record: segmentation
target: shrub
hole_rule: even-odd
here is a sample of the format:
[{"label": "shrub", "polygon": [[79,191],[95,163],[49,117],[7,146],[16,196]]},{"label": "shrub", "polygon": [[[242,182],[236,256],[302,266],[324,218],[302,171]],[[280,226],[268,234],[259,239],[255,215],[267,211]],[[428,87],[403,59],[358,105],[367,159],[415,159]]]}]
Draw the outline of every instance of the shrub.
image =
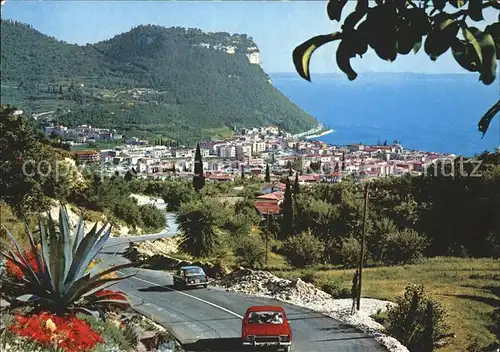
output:
[{"label": "shrub", "polygon": [[240,240],[235,251],[237,258],[237,263],[242,266],[253,268],[260,267],[264,265],[265,259],[265,250],[264,245],[260,239],[251,236]]},{"label": "shrub", "polygon": [[415,231],[411,229],[405,229],[389,236],[387,246],[385,257],[385,262],[388,264],[407,264],[414,263],[421,259],[423,254],[427,246],[427,242],[426,238]]},{"label": "shrub", "polygon": [[154,230],[161,229],[165,227],[165,215],[163,211],[150,204],[146,204],[139,207],[141,219],[144,226],[148,229]]},{"label": "shrub", "polygon": [[301,279],[305,282],[309,283],[314,284],[316,283],[316,279],[314,273],[309,271],[310,272],[306,272],[303,276],[302,274]]},{"label": "shrub", "polygon": [[341,240],[341,245],[339,255],[340,256],[341,264],[347,267],[354,267],[358,266],[360,257],[361,250],[361,246],[359,241],[353,236],[355,235],[351,235]]},{"label": "shrub", "polygon": [[316,237],[308,230],[298,235],[290,237],[283,243],[283,252],[290,264],[296,267],[303,267],[320,263],[324,252],[324,245],[321,240]]},{"label": "shrub", "polygon": [[396,297],[396,305],[388,310],[387,317],[387,332],[397,339],[411,350],[426,352],[433,351],[439,338],[445,334],[449,327],[445,323],[446,313],[439,303],[426,297],[423,285],[410,285],[406,286],[404,297]]},{"label": "shrub", "polygon": [[335,280],[330,280],[322,285],[321,286],[321,290],[329,294],[334,298],[351,298],[351,294],[350,289],[344,286],[344,282],[340,279],[333,279]]}]

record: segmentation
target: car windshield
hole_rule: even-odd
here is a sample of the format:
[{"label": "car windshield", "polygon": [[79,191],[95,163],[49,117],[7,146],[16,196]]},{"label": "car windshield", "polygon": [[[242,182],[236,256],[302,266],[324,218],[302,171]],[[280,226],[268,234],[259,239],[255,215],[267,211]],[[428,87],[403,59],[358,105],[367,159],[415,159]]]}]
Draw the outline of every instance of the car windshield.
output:
[{"label": "car windshield", "polygon": [[248,321],[249,324],[282,324],[283,322],[283,316],[281,312],[277,311],[263,311],[259,312],[252,312],[249,314]]},{"label": "car windshield", "polygon": [[189,268],[184,270],[185,277],[186,276],[203,275],[205,274],[201,268]]}]

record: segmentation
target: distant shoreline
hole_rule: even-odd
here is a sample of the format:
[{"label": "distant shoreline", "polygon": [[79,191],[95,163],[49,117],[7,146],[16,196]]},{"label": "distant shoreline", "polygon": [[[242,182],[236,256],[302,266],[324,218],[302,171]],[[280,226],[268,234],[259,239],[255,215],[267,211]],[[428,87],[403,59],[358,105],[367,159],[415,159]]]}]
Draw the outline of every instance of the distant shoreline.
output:
[{"label": "distant shoreline", "polygon": [[335,132],[335,130],[331,129],[328,130],[323,132],[319,134],[311,135],[309,135],[303,138],[307,139],[311,139],[321,137],[331,133]]}]

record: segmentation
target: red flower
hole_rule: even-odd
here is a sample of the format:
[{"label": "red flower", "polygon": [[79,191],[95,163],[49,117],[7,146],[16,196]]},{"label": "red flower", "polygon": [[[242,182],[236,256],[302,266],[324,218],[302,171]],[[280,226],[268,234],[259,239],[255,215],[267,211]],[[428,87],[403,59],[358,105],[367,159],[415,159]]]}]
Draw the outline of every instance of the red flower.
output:
[{"label": "red flower", "polygon": [[[44,270],[43,266],[39,269],[36,261],[35,254],[30,250],[23,251],[23,255],[27,263],[35,273],[39,273],[41,268],[42,273]],[[24,276],[24,274],[20,267],[14,262],[8,259],[6,265],[7,273],[12,276],[18,279],[22,279]],[[40,264],[43,265],[43,263]]]},{"label": "red flower", "polygon": [[[97,343],[104,343],[102,337],[96,332],[84,321],[80,320],[73,315],[61,317],[45,312],[28,317],[16,315],[14,323],[8,329],[20,336],[28,338],[46,346],[58,346],[65,351],[72,352],[74,351],[79,352],[89,351],[93,349]],[[56,328],[53,332],[47,328],[47,322],[49,319],[55,324]]]}]

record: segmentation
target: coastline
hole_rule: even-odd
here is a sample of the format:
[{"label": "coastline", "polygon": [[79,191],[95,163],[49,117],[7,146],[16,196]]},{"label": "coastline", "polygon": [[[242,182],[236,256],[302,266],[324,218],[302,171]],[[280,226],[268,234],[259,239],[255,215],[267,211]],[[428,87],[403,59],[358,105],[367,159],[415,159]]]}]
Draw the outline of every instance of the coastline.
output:
[{"label": "coastline", "polygon": [[312,135],[308,135],[305,137],[303,138],[307,139],[311,139],[321,137],[332,133],[336,131],[334,129],[330,129],[321,133]]}]

